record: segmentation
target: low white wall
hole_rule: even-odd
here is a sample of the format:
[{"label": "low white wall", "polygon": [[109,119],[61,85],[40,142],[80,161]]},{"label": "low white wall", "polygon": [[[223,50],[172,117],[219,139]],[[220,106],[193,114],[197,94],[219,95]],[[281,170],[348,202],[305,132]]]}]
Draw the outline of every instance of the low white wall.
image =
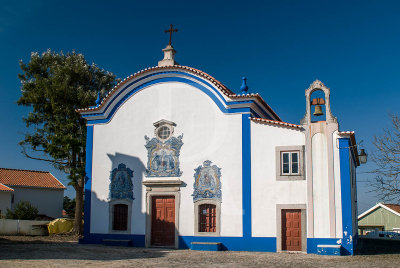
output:
[{"label": "low white wall", "polygon": [[36,227],[34,226],[38,225],[44,225],[49,223],[49,221],[45,221],[23,220],[1,219],[0,220],[0,234],[3,235],[45,235]]}]

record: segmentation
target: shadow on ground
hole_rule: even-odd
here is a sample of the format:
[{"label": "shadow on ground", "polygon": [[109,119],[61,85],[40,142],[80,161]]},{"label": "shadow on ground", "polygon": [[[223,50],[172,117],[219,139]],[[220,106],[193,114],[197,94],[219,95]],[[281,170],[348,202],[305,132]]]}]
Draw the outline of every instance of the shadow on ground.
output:
[{"label": "shadow on ground", "polygon": [[389,254],[400,254],[400,240],[381,239],[367,238],[359,238],[357,246],[356,253],[358,255],[368,255]]},{"label": "shadow on ground", "polygon": [[2,237],[0,240],[0,260],[47,260],[51,259],[56,260],[100,260],[104,261],[136,259],[157,258],[164,257],[170,249],[155,249],[127,247],[121,247],[98,245],[82,245],[75,242],[44,241],[40,239],[34,239],[27,241],[21,241],[9,239]]}]

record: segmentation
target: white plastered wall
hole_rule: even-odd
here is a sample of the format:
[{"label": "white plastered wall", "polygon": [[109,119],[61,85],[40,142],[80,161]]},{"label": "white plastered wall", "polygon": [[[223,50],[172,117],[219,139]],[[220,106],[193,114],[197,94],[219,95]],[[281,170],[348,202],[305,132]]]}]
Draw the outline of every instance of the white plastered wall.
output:
[{"label": "white plastered wall", "polygon": [[184,182],[181,192],[179,228],[179,235],[190,236],[194,234],[194,208],[192,195],[195,169],[206,160],[210,160],[214,164],[221,168],[222,199],[221,210],[221,236],[242,236],[242,200],[241,193],[242,177],[241,144],[242,130],[241,114],[224,114],[208,96],[200,90],[187,84],[175,82],[154,84],[132,95],[118,110],[108,124],[94,125],[93,144],[93,157],[91,219],[91,233],[108,233],[108,211],[109,179],[110,171],[122,163],[134,171],[133,183],[135,200],[132,205],[132,217],[131,234],[145,234],[145,217],[146,211],[145,188],[142,184],[147,163],[147,154],[145,134],[151,139],[154,135],[154,122],[164,119],[171,121],[177,124],[174,130],[174,137],[183,134],[183,145],[180,152],[180,168],[183,173],[179,179]]},{"label": "white plastered wall", "polygon": [[28,201],[34,206],[38,208],[39,214],[43,214],[55,218],[59,218],[62,216],[64,189],[32,188],[28,187],[12,186],[14,190],[14,202],[12,205],[13,209],[20,201]]},{"label": "white plastered wall", "polygon": [[276,226],[277,222],[276,215],[276,204],[307,204],[307,189],[306,180],[290,181],[277,181],[276,176],[276,165],[275,146],[300,146],[305,144],[305,135],[300,131],[288,128],[251,122],[251,171],[252,181],[251,185],[252,201],[252,236],[257,237],[276,237]]},{"label": "white plastered wall", "polygon": [[4,191],[0,191],[0,211],[1,211],[0,215],[6,215],[7,211],[7,207],[9,209],[11,209],[11,198],[12,192]]},{"label": "white plastered wall", "polygon": [[312,152],[313,190],[314,227],[314,238],[325,238],[330,237],[330,227],[329,220],[330,222],[329,207],[329,193],[328,170],[328,160],[327,139],[324,133],[316,133],[312,138]]}]

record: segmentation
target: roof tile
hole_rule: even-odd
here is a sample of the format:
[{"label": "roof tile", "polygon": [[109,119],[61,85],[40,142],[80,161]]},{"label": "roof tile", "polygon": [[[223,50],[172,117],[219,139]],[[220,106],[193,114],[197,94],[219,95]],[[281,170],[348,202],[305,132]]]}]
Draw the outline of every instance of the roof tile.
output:
[{"label": "roof tile", "polygon": [[385,206],[399,213],[400,213],[400,205],[396,204],[384,204]]},{"label": "roof tile", "polygon": [[15,191],[13,189],[6,186],[0,183],[0,191],[4,191],[9,192]]},{"label": "roof tile", "polygon": [[9,169],[5,168],[0,168],[0,183],[9,186],[16,186],[35,187],[42,188],[63,189],[67,188],[49,172],[28,170]]}]

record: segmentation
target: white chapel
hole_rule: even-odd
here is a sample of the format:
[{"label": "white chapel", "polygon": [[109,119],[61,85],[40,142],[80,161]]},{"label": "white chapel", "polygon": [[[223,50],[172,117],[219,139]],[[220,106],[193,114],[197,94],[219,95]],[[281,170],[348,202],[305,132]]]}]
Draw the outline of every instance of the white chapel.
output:
[{"label": "white chapel", "polygon": [[[356,169],[366,156],[358,153],[354,132],[339,131],[338,120],[330,110],[330,89],[317,79],[305,91],[305,116],[296,124],[284,122],[259,94],[248,94],[245,78],[240,93],[236,94],[210,75],[194,68],[178,65],[175,60],[175,50],[170,42],[164,50],[164,57],[157,66],[145,69],[126,78],[93,106],[79,111],[87,121],[86,175],[84,221],[84,237],[80,243],[124,244],[141,247],[165,247],[199,250],[263,251],[270,252],[295,251],[333,255],[353,255],[357,239]],[[323,97],[312,98],[318,90]]]}]

